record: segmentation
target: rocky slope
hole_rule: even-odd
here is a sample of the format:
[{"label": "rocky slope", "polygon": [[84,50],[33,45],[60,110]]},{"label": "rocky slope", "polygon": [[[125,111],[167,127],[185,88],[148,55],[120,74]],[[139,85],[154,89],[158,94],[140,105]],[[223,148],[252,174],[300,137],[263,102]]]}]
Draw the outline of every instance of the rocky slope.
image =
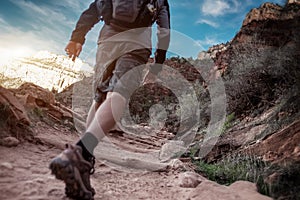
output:
[{"label": "rocky slope", "polygon": [[[232,40],[225,44],[216,45],[212,47],[206,52],[201,52],[198,57],[201,60],[208,58],[213,59],[225,82],[229,108],[229,112],[241,116],[249,115],[258,108],[260,113],[275,104],[276,100],[280,101],[280,97],[285,93],[289,91],[298,89],[299,81],[299,70],[298,72],[300,49],[300,37],[299,33],[300,29],[299,23],[300,15],[300,3],[297,1],[288,1],[284,7],[270,3],[264,3],[258,8],[252,9],[247,15],[240,30]],[[251,114],[256,115],[256,113]]]},{"label": "rocky slope", "polygon": [[[66,199],[64,192],[64,184],[53,177],[47,167],[51,159],[58,154],[64,147],[65,143],[72,143],[80,138],[72,122],[72,116],[77,115],[73,111],[63,106],[54,99],[54,95],[48,91],[32,84],[26,84],[17,89],[11,90],[0,88],[1,122],[0,148],[1,155],[0,160],[0,199],[24,200],[39,199]],[[157,154],[162,145],[175,135],[161,131],[156,131],[146,126],[136,126],[140,133],[149,132],[146,134],[134,135],[117,131],[112,131],[105,140],[101,142],[95,152],[96,158],[96,171],[91,180],[93,186],[96,190],[95,200],[100,199],[116,200],[121,199],[188,199],[199,200],[205,198],[209,195],[211,200],[233,200],[237,199],[246,200],[269,200],[270,198],[258,193],[255,184],[244,181],[238,181],[228,186],[223,186],[211,181],[200,175],[193,172],[193,167],[190,162],[175,160],[168,162],[159,162]]]},{"label": "rocky slope", "polygon": [[300,93],[300,72],[299,68],[300,48],[300,5],[298,1],[288,1],[284,7],[269,3],[262,4],[259,8],[252,9],[246,17],[240,30],[234,38],[226,44],[214,47],[207,52],[200,55],[212,58],[220,71],[225,84],[228,106],[227,112],[229,117],[224,127],[224,131],[213,150],[205,158],[207,162],[214,163],[226,162],[224,160],[234,161],[233,157],[246,157],[250,160],[261,159],[268,167],[263,167],[262,180],[257,180],[261,185],[266,184],[264,191],[276,199],[299,199],[299,164],[300,158],[299,149],[300,133],[299,129],[300,109],[299,105]]}]

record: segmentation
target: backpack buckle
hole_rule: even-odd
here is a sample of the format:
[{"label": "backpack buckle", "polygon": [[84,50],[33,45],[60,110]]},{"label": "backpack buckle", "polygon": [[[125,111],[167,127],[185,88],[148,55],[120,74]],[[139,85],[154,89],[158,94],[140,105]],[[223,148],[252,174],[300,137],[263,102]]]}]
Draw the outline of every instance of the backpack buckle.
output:
[{"label": "backpack buckle", "polygon": [[156,10],[157,10],[153,4],[149,3],[147,5],[148,10],[152,13],[156,12]]}]

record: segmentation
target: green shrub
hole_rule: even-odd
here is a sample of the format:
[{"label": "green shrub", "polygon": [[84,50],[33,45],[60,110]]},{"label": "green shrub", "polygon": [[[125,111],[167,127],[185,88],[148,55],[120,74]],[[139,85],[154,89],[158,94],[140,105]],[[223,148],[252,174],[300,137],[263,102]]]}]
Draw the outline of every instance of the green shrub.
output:
[{"label": "green shrub", "polygon": [[197,171],[202,174],[206,175],[208,179],[218,182],[220,184],[230,185],[232,183],[238,180],[244,180],[257,183],[259,177],[264,171],[267,166],[267,164],[261,160],[257,158],[251,156],[237,155],[234,156],[229,156],[215,163],[206,163],[203,161],[194,161],[197,167]]}]

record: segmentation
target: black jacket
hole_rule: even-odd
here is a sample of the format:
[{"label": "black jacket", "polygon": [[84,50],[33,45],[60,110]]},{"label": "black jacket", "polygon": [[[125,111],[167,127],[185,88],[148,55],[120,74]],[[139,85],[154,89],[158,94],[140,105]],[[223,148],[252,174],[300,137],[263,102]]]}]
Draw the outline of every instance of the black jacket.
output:
[{"label": "black jacket", "polygon": [[[76,25],[76,27],[71,36],[71,41],[78,42],[82,44],[84,44],[86,34],[91,30],[94,25],[100,21],[97,10],[96,6],[96,2],[97,0],[94,1],[94,2],[90,4],[89,8],[82,13]],[[169,29],[170,29],[170,14],[168,0],[157,0],[158,7],[158,11],[157,16],[155,20],[158,26],[158,31],[160,27],[164,29],[164,30]],[[158,32],[157,37],[158,35],[158,41],[155,54],[155,62],[157,63],[161,63],[161,64],[165,61],[166,55],[166,50],[168,49],[170,40],[170,31],[167,32],[165,31],[160,32],[162,33]]]}]

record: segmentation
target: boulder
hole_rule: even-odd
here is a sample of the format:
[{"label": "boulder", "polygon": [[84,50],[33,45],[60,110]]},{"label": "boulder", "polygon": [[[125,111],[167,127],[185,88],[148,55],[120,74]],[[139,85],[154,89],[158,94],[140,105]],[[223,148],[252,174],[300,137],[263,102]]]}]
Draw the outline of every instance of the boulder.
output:
[{"label": "boulder", "polygon": [[256,184],[245,181],[238,181],[234,183],[229,186],[220,185],[214,182],[206,180],[199,184],[197,188],[192,191],[189,197],[190,200],[200,200],[204,199],[209,200],[271,200],[271,198],[258,193],[255,185]]},{"label": "boulder", "polygon": [[51,104],[55,104],[55,97],[53,93],[41,87],[31,83],[23,83],[16,91],[16,93],[22,98],[24,102],[22,103],[25,104],[26,106],[35,107],[37,106],[42,107],[46,107],[46,106]]},{"label": "boulder", "polygon": [[0,145],[2,145],[8,147],[13,147],[18,146],[20,142],[17,138],[13,137],[5,137],[7,138],[0,139]]},{"label": "boulder", "polygon": [[20,101],[24,106],[26,108],[27,108],[31,110],[33,109],[37,109],[44,113],[45,113],[50,117],[56,121],[66,120],[67,119],[72,120],[73,118],[73,111],[65,106],[59,103],[55,100],[55,95],[50,91],[34,84],[32,83],[24,83],[17,89],[15,91]]},{"label": "boulder", "polygon": [[0,86],[0,108],[1,112],[0,121],[0,129],[1,133],[0,138],[3,138],[9,136],[13,136],[17,138],[19,138],[23,136],[27,136],[25,135],[30,132],[31,134],[30,125],[30,120],[23,105],[21,104],[11,91]]}]

